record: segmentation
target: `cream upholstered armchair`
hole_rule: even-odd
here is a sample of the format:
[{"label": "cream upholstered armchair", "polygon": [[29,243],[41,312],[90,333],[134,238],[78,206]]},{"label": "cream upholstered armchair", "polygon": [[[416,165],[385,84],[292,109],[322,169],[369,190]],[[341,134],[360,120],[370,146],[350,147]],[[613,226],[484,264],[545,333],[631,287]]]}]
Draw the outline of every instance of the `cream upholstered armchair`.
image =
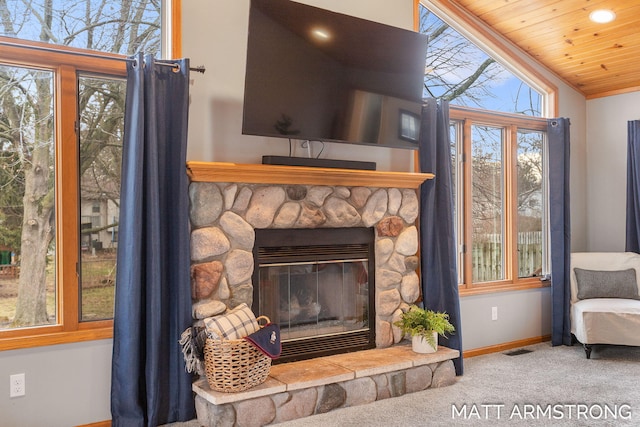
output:
[{"label": "cream upholstered armchair", "polygon": [[603,344],[640,346],[640,255],[632,252],[596,252],[592,253],[573,253],[571,257],[571,314],[571,331],[577,340],[584,345],[587,359],[591,356],[592,344]]}]

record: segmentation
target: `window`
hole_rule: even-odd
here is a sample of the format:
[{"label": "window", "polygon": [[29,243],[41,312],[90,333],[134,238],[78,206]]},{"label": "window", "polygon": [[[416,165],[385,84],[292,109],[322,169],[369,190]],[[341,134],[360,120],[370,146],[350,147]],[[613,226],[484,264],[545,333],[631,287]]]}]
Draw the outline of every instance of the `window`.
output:
[{"label": "window", "polygon": [[457,225],[459,280],[463,290],[474,291],[520,287],[541,286],[540,280],[547,271],[548,240],[547,215],[547,188],[545,183],[546,119],[511,117],[490,112],[472,111],[459,107],[451,107],[452,164]]},{"label": "window", "polygon": [[161,7],[179,7],[179,2],[135,1],[122,10],[120,4],[105,1],[69,2],[63,0],[22,2],[9,0],[0,4],[0,33],[8,37],[0,37],[0,199],[0,250],[4,254],[0,268],[0,350],[111,337],[112,327],[118,229],[120,172],[126,86],[125,56],[139,51],[158,54],[160,49]]},{"label": "window", "polygon": [[132,0],[124,2],[115,2],[107,0],[70,1],[66,0],[5,0],[0,3],[2,22],[0,35],[8,37],[104,52],[128,55],[141,51],[158,54],[161,50],[160,20],[162,15],[162,2],[151,0]]},{"label": "window", "polygon": [[421,4],[419,8],[420,20],[420,32],[430,35],[425,73],[424,96],[449,100],[452,104],[487,110],[541,117],[543,105],[543,94],[516,75],[500,62],[480,48],[426,7]]},{"label": "window", "polygon": [[542,286],[541,280],[548,271],[547,191],[545,162],[546,120],[541,118],[545,109],[547,94],[526,82],[523,75],[517,76],[492,55],[485,52],[426,7],[420,4],[420,30],[430,36],[425,76],[424,95],[450,101],[452,174],[454,189],[459,280],[462,294],[527,287]]},{"label": "window", "polygon": [[116,255],[117,243],[113,239],[119,216],[120,178],[124,124],[124,103],[126,91],[126,80],[116,78],[108,78],[81,73],[78,77],[79,110],[80,192],[80,212],[91,209],[91,214],[81,227],[81,241],[84,242],[79,259],[80,299],[80,321],[84,321],[113,318],[115,293]]}]

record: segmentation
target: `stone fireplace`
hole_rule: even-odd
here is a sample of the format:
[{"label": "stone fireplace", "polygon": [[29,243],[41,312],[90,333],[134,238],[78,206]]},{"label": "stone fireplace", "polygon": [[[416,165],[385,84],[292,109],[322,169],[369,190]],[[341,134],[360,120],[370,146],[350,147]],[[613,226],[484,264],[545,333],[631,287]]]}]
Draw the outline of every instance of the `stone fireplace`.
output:
[{"label": "stone fireplace", "polygon": [[[196,322],[242,303],[252,307],[257,316],[267,310],[283,329],[283,348],[305,327],[300,312],[306,310],[308,327],[315,330],[311,335],[334,336],[331,328],[370,334],[369,342],[360,348],[389,347],[403,339],[399,330],[392,325],[406,307],[420,299],[417,219],[419,214],[417,188],[430,174],[309,168],[284,166],[189,162],[187,166],[190,177],[190,201],[193,316]],[[362,229],[371,236],[372,257],[365,259],[358,252],[347,254],[341,261],[332,254],[322,254],[327,238],[337,230],[338,237]],[[264,267],[257,266],[259,242],[275,232],[286,237],[278,244],[269,247],[293,248],[277,264],[285,264],[287,273],[282,268],[263,271],[278,283],[268,288],[266,278],[261,290],[260,272]],[[299,285],[292,293],[281,290],[293,283],[292,266],[305,273],[306,283],[319,277],[318,271],[351,270],[356,272],[333,290]],[[354,303],[351,312],[331,306],[344,298]],[[294,314],[299,323],[296,332],[288,329]],[[318,251],[305,260],[299,258],[302,251],[312,250]],[[357,349],[348,347],[332,349],[332,354]],[[349,291],[349,297],[338,293],[332,297],[326,292],[338,292]],[[286,299],[286,312],[277,311]]]},{"label": "stone fireplace", "polygon": [[[198,422],[204,426],[266,425],[331,411],[338,408],[364,404],[455,383],[455,370],[451,359],[459,357],[459,352],[442,346],[433,354],[416,354],[392,324],[406,307],[420,298],[418,246],[418,186],[434,175],[426,174],[220,163],[189,162],[192,237],[191,238],[193,313],[195,323],[242,303],[249,305],[258,316],[266,312],[280,324],[284,337],[295,343],[298,334],[313,331],[339,347],[326,350],[327,341],[303,341],[303,351],[314,345],[322,349],[321,353],[296,355],[291,362],[273,365],[265,382],[244,392],[226,393],[211,390],[203,376],[193,384]],[[367,339],[362,350],[349,339],[356,335]]]}]

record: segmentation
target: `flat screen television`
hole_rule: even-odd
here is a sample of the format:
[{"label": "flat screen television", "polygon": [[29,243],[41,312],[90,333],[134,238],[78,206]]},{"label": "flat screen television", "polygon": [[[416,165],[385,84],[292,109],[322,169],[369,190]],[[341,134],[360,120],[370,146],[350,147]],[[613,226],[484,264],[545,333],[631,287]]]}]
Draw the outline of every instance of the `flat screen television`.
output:
[{"label": "flat screen television", "polygon": [[249,22],[242,130],[243,134],[314,141],[339,142],[411,149],[416,149],[419,137],[427,40],[427,35],[287,0],[251,0]]}]

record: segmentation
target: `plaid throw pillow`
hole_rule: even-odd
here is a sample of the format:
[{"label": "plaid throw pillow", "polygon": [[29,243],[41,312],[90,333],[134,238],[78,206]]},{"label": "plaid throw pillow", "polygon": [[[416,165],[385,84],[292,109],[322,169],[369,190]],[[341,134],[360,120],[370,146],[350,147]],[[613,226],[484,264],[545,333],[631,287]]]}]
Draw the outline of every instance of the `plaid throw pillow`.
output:
[{"label": "plaid throw pillow", "polygon": [[226,339],[230,340],[241,339],[257,331],[260,327],[254,314],[245,302],[221,315],[204,319],[205,326],[210,337],[216,339]]}]

